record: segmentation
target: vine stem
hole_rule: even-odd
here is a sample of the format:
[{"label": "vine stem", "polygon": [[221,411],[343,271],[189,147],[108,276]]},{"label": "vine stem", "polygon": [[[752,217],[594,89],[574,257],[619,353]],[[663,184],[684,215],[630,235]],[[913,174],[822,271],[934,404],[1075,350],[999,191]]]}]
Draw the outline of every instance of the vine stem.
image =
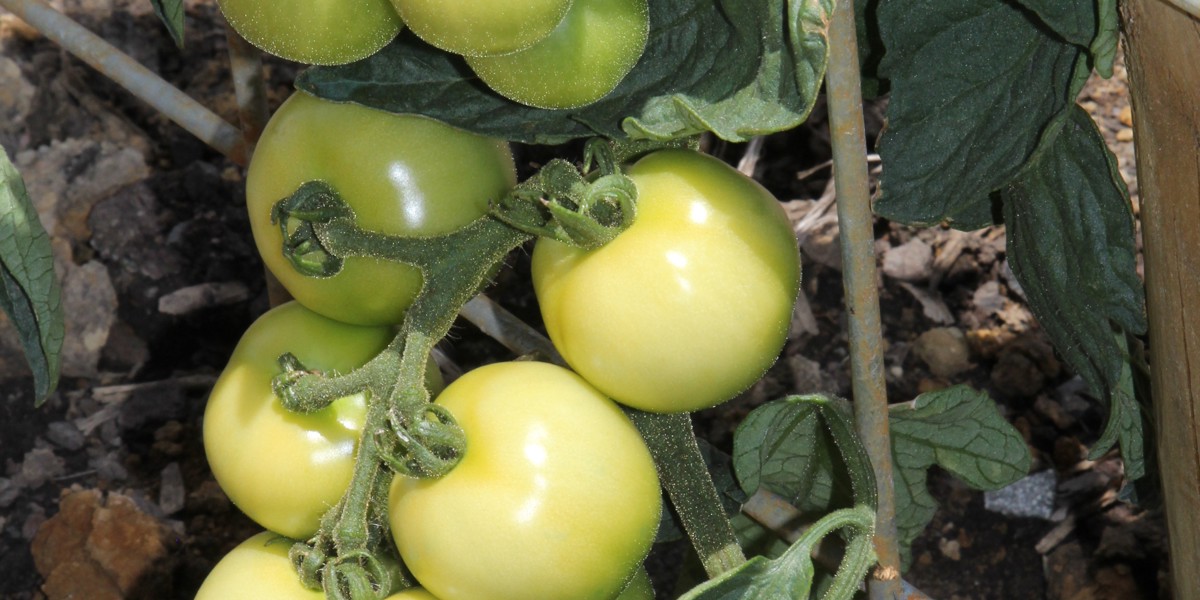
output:
[{"label": "vine stem", "polygon": [[0,6],[12,12],[42,34],[120,85],[207,144],[228,157],[239,166],[246,166],[249,156],[241,131],[101,38],[50,6],[42,0],[0,0]]},{"label": "vine stem", "polygon": [[693,433],[690,416],[686,413],[670,414],[656,414],[629,409],[628,414],[645,439],[658,469],[659,475],[686,532],[710,579],[747,562],[728,518]]},{"label": "vine stem", "polygon": [[856,429],[875,471],[878,499],[874,544],[879,564],[868,585],[870,599],[878,600],[902,597],[895,512],[894,485],[886,390],[883,372],[883,350],[870,200],[859,64],[853,2],[838,2],[830,26],[830,56],[826,77],[836,192],[846,301],[849,314],[849,336]]}]

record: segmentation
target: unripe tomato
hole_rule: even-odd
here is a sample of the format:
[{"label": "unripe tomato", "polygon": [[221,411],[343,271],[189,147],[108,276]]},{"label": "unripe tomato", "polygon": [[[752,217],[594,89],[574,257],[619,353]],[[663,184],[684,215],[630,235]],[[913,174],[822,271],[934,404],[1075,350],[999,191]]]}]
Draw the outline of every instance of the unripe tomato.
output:
[{"label": "unripe tomato", "polygon": [[[307,368],[328,373],[346,373],[368,362],[394,338],[393,328],[348,325],[317,314],[292,301],[265,313],[246,331],[212,391],[204,415],[203,430],[206,455],[215,478],[236,506],[265,528],[293,538],[304,539],[316,532],[322,513],[338,502],[351,480],[356,448],[365,419],[366,403],[362,394],[345,397],[314,413],[298,414],[286,410],[270,388],[273,377],[281,371],[276,358],[291,351]],[[434,366],[426,375],[436,377],[440,388],[440,378]]]},{"label": "unripe tomato", "polygon": [[762,186],[715,158],[682,149],[648,155],[627,171],[638,189],[638,212],[634,224],[602,248],[587,252],[546,238],[539,240],[533,253],[532,276],[549,337],[572,368],[609,397],[631,407],[654,412],[694,411],[721,403],[753,384],[776,359],[786,338],[799,283],[799,261],[796,240],[782,206]]},{"label": "unripe tomato", "polygon": [[507,54],[527,48],[547,37],[563,18],[573,0],[524,0],[517,2],[506,0],[392,0],[402,18],[415,34],[431,45],[453,53],[470,56]]},{"label": "unripe tomato", "polygon": [[548,37],[525,50],[500,56],[467,57],[467,61],[474,71],[488,86],[505,97],[530,106],[552,109],[576,108],[595,102],[613,90],[637,63],[646,45],[649,28],[647,0],[575,0],[566,17]]},{"label": "unripe tomato", "polygon": [[[322,591],[307,589],[301,583],[288,557],[292,541],[271,532],[262,532],[248,539],[236,547],[220,560],[204,581],[195,600],[323,600],[326,596]],[[388,596],[385,600],[439,600],[421,588],[410,588]]]},{"label": "unripe tomato", "polygon": [[228,22],[241,36],[264,51],[289,60],[316,65],[344,64],[370,56],[383,47],[397,35],[403,24],[389,0],[217,0]]},{"label": "unripe tomato", "polygon": [[639,566],[655,537],[662,506],[655,467],[641,436],[619,407],[567,369],[534,361],[490,365],[471,371],[447,387],[436,400],[453,414],[467,436],[467,449],[461,462],[448,474],[437,480],[419,480],[397,476],[391,491],[390,520],[401,557],[421,585],[443,600],[608,600],[617,596]]},{"label": "unripe tomato", "polygon": [[423,237],[448,234],[471,223],[488,212],[489,201],[499,200],[515,184],[515,166],[507,143],[458,130],[425,117],[392,114],[352,104],[334,103],[296,92],[281,106],[269,122],[256,149],[247,176],[247,199],[251,226],[257,246],[267,267],[297,300],[314,311],[344,322],[367,325],[399,323],[420,289],[423,278],[414,266],[367,257],[347,257],[341,272],[329,278],[303,276],[283,255],[280,227],[271,223],[271,209],[276,202],[290,196],[305,182],[319,180],[331,185],[354,211],[357,224],[364,229],[392,235]]}]

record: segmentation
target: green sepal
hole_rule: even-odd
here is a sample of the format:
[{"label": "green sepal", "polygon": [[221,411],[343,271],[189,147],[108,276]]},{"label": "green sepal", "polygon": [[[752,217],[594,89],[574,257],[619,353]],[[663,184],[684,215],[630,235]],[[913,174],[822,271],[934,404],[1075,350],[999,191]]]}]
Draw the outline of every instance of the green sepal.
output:
[{"label": "green sepal", "polygon": [[599,248],[613,239],[632,224],[635,217],[637,190],[631,179],[621,173],[612,155],[597,153],[588,155],[587,163],[595,159],[602,169],[597,177],[589,178],[567,160],[552,159],[534,176],[521,183],[504,199],[493,205],[492,215],[514,228],[539,237],[545,237],[585,249]]},{"label": "green sepal", "polygon": [[308,181],[301,185],[292,195],[277,202],[271,209],[271,223],[278,226],[284,241],[283,254],[298,272],[310,277],[319,278],[331,277],[340,272],[344,264],[343,258],[332,254],[320,240],[314,228],[315,224],[325,224],[340,218],[353,219],[353,211],[341,198],[335,189],[324,181]]}]

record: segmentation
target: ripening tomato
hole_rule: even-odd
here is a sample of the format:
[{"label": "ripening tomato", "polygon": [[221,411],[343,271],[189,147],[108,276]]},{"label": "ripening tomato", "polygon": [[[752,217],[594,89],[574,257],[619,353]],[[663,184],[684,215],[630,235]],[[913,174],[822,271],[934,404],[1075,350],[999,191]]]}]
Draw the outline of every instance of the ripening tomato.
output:
[{"label": "ripening tomato", "polygon": [[617,596],[639,567],[655,536],[662,505],[655,466],[639,433],[620,408],[571,371],[552,365],[530,361],[488,365],[467,373],[447,387],[436,400],[454,415],[467,437],[467,449],[460,463],[442,479],[420,480],[397,476],[391,491],[390,520],[401,558],[422,586],[443,600],[608,600]]},{"label": "ripening tomato", "polygon": [[530,47],[550,34],[563,18],[573,0],[456,0],[449,2],[442,0],[392,0],[402,18],[415,34],[431,45],[447,51],[466,56],[495,55],[511,53]]},{"label": "ripening tomato", "polygon": [[776,359],[786,338],[799,283],[799,261],[796,241],[787,217],[777,200],[760,185],[714,157],[683,150],[668,150],[649,155],[627,170],[638,190],[638,213],[632,226],[598,250],[586,251],[544,238],[534,248],[532,271],[535,290],[550,338],[572,368],[609,397],[628,406],[652,412],[684,412],[717,405],[752,385]]},{"label": "ripening tomato", "polygon": [[[203,424],[205,450],[213,475],[234,504],[264,528],[299,540],[314,534],[325,511],[339,501],[351,480],[356,449],[366,414],[366,401],[362,393],[345,397],[314,413],[298,414],[286,410],[270,388],[273,377],[281,372],[276,358],[289,351],[307,368],[328,373],[347,373],[369,361],[394,338],[392,327],[348,325],[317,314],[292,301],[265,313],[247,329],[212,391],[206,407]],[[434,378],[434,385],[440,388],[440,376],[432,362],[426,376]]]},{"label": "ripening tomato", "polygon": [[397,35],[403,24],[389,0],[218,0],[218,5],[233,29],[254,45],[267,52],[286,59],[308,64],[323,65],[344,64],[370,56],[387,44]]},{"label": "ripening tomato", "polygon": [[458,130],[425,117],[392,114],[352,104],[335,103],[296,92],[281,106],[269,122],[257,146],[247,176],[247,199],[251,226],[259,252],[268,268],[297,300],[314,311],[344,322],[367,325],[400,323],[423,283],[416,267],[369,257],[348,257],[340,273],[326,278],[309,277],[297,271],[282,253],[283,238],[279,227],[271,223],[271,209],[276,202],[290,196],[304,182],[319,180],[331,185],[353,210],[358,225],[367,230],[398,236],[425,237],[452,233],[488,213],[489,201],[499,200],[515,183],[515,166],[507,143]]},{"label": "ripening tomato", "polygon": [[[271,532],[262,532],[241,543],[220,560],[204,581],[195,600],[323,600],[327,597],[322,591],[304,588],[288,558],[288,553],[293,541]],[[421,588],[410,588],[388,596],[385,600],[438,600]]]},{"label": "ripening tomato", "polygon": [[580,107],[596,101],[611,92],[631,70],[643,53],[647,40],[649,28],[647,0],[574,0],[566,17],[548,37],[527,49],[500,56],[467,57],[467,62],[484,83],[498,93],[517,102],[538,108],[561,109]]}]

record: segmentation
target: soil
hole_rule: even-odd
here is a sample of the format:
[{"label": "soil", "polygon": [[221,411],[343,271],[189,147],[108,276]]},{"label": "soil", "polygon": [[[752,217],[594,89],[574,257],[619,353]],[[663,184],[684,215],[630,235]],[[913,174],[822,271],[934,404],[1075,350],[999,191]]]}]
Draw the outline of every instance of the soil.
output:
[{"label": "soil", "polygon": [[[207,469],[199,429],[207,393],[245,327],[269,304],[243,209],[243,171],[13,17],[0,10],[0,143],[21,169],[53,238],[66,293],[69,337],[77,341],[56,394],[34,409],[31,381],[9,330],[0,339],[0,384],[0,599],[65,598],[76,592],[90,598],[190,598],[217,559],[259,528],[230,505]],[[929,481],[940,511],[912,549],[912,568],[904,577],[935,599],[1168,598],[1165,534],[1159,512],[1129,505],[1117,497],[1124,481],[1117,456],[1086,461],[1086,448],[1100,433],[1104,414],[1057,358],[1027,308],[1006,264],[1003,227],[966,233],[938,228],[922,230],[876,221],[889,396],[897,402],[951,384],[966,383],[989,392],[1030,444],[1035,472],[1055,473],[1055,509],[1049,518],[1009,516],[986,508],[984,496],[934,468]],[[784,356],[759,384],[730,403],[694,416],[698,434],[728,451],[733,428],[755,405],[787,393],[821,391],[850,395],[836,222],[829,214],[829,144],[822,106],[804,127],[767,138],[761,146],[714,143],[707,149],[733,164],[752,159],[747,169],[785,203],[804,242],[804,294]],[[227,70],[223,22],[211,0],[188,2],[186,45],[176,49],[144,0],[59,0],[59,7],[228,120],[236,123],[236,106]],[[1079,100],[1099,122],[1136,199],[1137,192],[1124,68],[1111,81],[1093,79]],[[541,321],[529,285],[528,252],[516,252],[488,295],[537,328]],[[512,357],[500,345],[462,321],[442,349],[460,370]],[[683,547],[667,543],[655,549],[651,565],[660,597],[667,598]],[[272,108],[286,98],[298,65],[266,59]],[[518,149],[522,173],[563,149]],[[884,105],[868,105],[869,136],[878,135]]]}]

